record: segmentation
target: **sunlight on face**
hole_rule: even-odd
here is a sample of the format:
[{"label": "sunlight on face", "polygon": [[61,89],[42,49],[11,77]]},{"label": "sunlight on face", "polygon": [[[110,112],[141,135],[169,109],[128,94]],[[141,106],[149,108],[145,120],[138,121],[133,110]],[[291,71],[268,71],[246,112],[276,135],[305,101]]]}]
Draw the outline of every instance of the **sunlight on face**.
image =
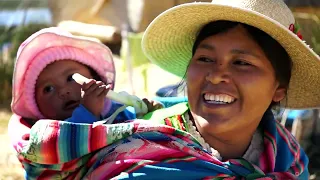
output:
[{"label": "sunlight on face", "polygon": [[272,101],[279,101],[283,98],[285,94],[283,89],[278,88],[278,83],[275,77],[274,69],[261,48],[248,34],[246,30],[241,26],[237,26],[229,31],[208,37],[199,44],[187,70],[187,84],[189,103],[197,125],[207,132],[221,133],[238,129],[243,129],[250,126],[255,127],[259,124],[260,120]]}]

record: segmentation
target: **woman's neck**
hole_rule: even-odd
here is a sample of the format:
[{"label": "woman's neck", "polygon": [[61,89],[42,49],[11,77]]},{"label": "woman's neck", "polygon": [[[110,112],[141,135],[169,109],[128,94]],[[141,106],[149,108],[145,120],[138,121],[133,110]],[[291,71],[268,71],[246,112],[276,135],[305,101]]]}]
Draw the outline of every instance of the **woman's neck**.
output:
[{"label": "woman's neck", "polygon": [[[251,132],[243,135],[243,132],[234,132],[230,134],[225,134],[213,135],[203,132],[200,131],[200,133],[206,142],[213,148],[219,152],[223,160],[227,160],[229,159],[242,157],[248,148],[252,139],[255,129],[249,131]],[[247,133],[250,129],[246,129]]]},{"label": "woman's neck", "polygon": [[[229,159],[242,157],[248,148],[251,142],[253,135],[257,129],[259,124],[250,124],[252,125],[246,127],[245,130],[243,128],[239,128],[239,130],[217,134],[208,133],[208,132],[202,130],[198,124],[191,118],[197,130],[205,141],[209,146],[218,151],[223,160],[227,160]],[[255,121],[258,122],[260,121]]]}]

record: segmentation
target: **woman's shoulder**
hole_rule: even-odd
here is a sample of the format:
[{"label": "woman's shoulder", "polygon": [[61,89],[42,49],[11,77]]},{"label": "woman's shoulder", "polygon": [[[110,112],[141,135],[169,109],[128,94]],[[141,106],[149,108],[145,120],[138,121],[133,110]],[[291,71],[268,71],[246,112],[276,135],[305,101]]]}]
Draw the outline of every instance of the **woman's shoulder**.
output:
[{"label": "woman's shoulder", "polygon": [[278,137],[276,138],[280,139],[286,143],[291,148],[295,150],[296,151],[290,151],[293,152],[298,151],[299,148],[300,150],[300,146],[298,142],[291,132],[284,127],[279,121],[275,120],[275,125]]},{"label": "woman's shoulder", "polygon": [[308,169],[305,168],[308,166],[308,158],[304,151],[301,147],[299,143],[296,139],[281,123],[276,120],[274,120],[275,128],[275,133],[271,133],[269,136],[265,132],[265,136],[268,136],[267,139],[268,139],[276,145],[275,147],[276,153],[276,165],[274,165],[278,168],[292,169],[295,175],[296,174],[300,174],[304,171]]}]

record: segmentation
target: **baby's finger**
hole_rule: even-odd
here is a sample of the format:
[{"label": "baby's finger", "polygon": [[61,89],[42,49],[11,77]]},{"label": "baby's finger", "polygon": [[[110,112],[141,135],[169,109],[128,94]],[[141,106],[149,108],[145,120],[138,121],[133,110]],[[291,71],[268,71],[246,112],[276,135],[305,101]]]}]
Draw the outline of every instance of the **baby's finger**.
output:
[{"label": "baby's finger", "polygon": [[154,107],[154,110],[161,109],[165,107],[163,105],[159,103],[160,104],[156,104]]},{"label": "baby's finger", "polygon": [[85,92],[85,94],[90,94],[94,92],[95,90],[96,92],[96,89],[100,86],[99,83],[100,85],[99,81],[95,81],[97,82],[92,84],[91,85],[88,89],[84,90]]},{"label": "baby's finger", "polygon": [[105,83],[101,81],[96,81],[96,84],[100,86],[105,85]]},{"label": "baby's finger", "polygon": [[106,85],[102,84],[104,85],[99,85],[93,92],[96,96],[100,96],[101,93],[106,89]]},{"label": "baby's finger", "polygon": [[142,100],[147,106],[147,107],[149,110],[152,109],[153,105],[153,101],[151,100],[150,102],[148,99],[144,98]]},{"label": "baby's finger", "polygon": [[87,83],[84,83],[82,86],[82,90],[85,91],[87,91],[91,86],[92,85],[96,83],[96,80],[92,79]]},{"label": "baby's finger", "polygon": [[101,96],[105,97],[109,91],[111,87],[110,85],[106,85],[103,90],[99,95],[100,96]]},{"label": "baby's finger", "polygon": [[158,108],[163,108],[165,106],[163,104],[157,101],[153,101],[153,106],[157,107]]}]

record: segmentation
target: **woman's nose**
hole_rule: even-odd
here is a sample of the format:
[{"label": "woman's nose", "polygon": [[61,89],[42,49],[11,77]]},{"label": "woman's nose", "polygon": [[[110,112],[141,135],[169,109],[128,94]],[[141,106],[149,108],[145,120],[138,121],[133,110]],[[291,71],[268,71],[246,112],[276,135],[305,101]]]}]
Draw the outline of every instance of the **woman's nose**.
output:
[{"label": "woman's nose", "polygon": [[230,73],[227,67],[221,64],[217,64],[216,66],[209,70],[209,71],[205,79],[213,84],[225,83],[229,83],[230,81]]}]

